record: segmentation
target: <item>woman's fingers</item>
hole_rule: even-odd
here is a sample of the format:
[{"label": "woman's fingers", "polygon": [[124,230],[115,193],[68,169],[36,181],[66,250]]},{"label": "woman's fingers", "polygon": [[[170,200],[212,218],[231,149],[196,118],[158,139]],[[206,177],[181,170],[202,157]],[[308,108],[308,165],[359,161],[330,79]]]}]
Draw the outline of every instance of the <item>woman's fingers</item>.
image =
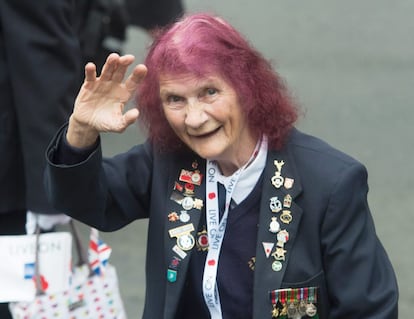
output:
[{"label": "woman's fingers", "polygon": [[121,83],[123,80],[125,76],[127,70],[129,66],[133,63],[134,59],[135,59],[133,55],[123,55],[125,56],[121,56],[118,60],[118,64],[114,70],[112,77],[112,81],[119,83]]},{"label": "woman's fingers", "polygon": [[136,65],[131,74],[127,79],[125,82],[125,85],[128,91],[128,92],[132,93],[136,90],[137,86],[147,74],[147,69],[145,65],[141,64],[137,65],[137,67]]},{"label": "woman's fingers", "polygon": [[92,82],[96,80],[96,65],[90,62],[86,64],[85,69],[85,81],[88,82]]},{"label": "woman's fingers", "polygon": [[138,119],[139,113],[138,109],[134,108],[131,109],[124,113],[124,120],[126,125],[125,128],[130,125],[132,124]]},{"label": "woman's fingers", "polygon": [[101,76],[100,74],[100,79],[104,81],[108,81],[112,80],[113,74],[115,71],[116,67],[117,67],[120,56],[116,53],[111,53],[107,58],[107,59],[102,69]]}]

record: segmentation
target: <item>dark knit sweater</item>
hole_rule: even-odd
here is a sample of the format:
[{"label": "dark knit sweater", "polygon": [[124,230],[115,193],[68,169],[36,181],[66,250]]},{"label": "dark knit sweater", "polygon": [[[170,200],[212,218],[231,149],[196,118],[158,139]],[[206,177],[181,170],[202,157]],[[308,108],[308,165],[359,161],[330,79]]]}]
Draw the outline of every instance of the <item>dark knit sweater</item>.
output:
[{"label": "dark knit sweater", "polygon": [[[222,311],[223,319],[252,319],[253,292],[254,260],[256,247],[257,227],[259,212],[262,179],[261,177],[252,192],[238,205],[230,210],[225,234],[221,249],[218,270],[217,279]],[[183,291],[180,305],[176,317],[182,319],[198,319],[211,318],[203,298],[202,285],[203,270],[207,253],[206,251],[199,251],[195,248],[191,258],[185,286]],[[205,217],[202,216],[199,231],[206,227],[205,222]]]}]

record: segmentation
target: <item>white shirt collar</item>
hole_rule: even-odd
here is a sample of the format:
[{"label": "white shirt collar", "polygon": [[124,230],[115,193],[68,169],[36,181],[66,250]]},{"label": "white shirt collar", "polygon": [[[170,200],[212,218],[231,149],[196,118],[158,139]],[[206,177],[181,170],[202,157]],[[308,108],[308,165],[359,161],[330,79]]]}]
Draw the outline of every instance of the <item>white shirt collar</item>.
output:
[{"label": "white shirt collar", "polygon": [[[257,155],[249,165],[242,171],[234,190],[232,200],[237,204],[243,201],[251,192],[257,183],[263,171],[266,164],[267,153],[268,149],[268,141],[266,135],[258,141],[259,146]],[[216,180],[224,184],[225,179],[231,179],[232,176],[225,176],[219,173]]]}]

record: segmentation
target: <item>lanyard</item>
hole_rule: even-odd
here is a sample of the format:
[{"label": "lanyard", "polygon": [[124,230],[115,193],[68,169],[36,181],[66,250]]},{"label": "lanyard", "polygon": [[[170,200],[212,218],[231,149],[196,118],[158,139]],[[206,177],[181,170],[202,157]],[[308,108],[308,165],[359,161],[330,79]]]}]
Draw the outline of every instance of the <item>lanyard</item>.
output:
[{"label": "lanyard", "polygon": [[222,315],[220,299],[217,284],[217,272],[220,252],[226,228],[229,209],[233,193],[240,176],[245,169],[256,157],[262,145],[260,144],[266,143],[263,139],[258,142],[250,160],[244,166],[239,169],[231,176],[222,181],[226,190],[225,206],[223,215],[220,222],[219,213],[218,188],[217,183],[217,177],[219,174],[219,169],[215,161],[207,160],[206,171],[206,217],[209,245],[209,249],[204,267],[203,280],[203,294],[205,302],[209,310],[212,319],[221,319]]},{"label": "lanyard", "polygon": [[229,208],[232,195],[235,186],[239,178],[243,168],[240,169],[233,174],[230,179],[226,179],[224,183],[226,191],[225,209],[221,221],[219,221],[218,194],[217,180],[218,168],[215,162],[208,159],[206,169],[207,182],[206,189],[207,194],[206,213],[207,226],[209,245],[209,249],[204,267],[203,282],[203,293],[206,304],[209,309],[212,319],[222,319],[220,299],[216,281],[218,264],[220,251],[224,236],[226,227]]}]

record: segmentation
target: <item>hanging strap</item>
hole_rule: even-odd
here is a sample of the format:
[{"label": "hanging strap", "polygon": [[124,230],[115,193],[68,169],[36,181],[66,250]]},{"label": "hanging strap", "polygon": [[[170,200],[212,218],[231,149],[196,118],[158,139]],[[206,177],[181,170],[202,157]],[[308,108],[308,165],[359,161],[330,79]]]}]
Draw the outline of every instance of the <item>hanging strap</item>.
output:
[{"label": "hanging strap", "polygon": [[75,226],[75,223],[72,218],[69,223],[71,231],[75,244],[78,261],[77,261],[76,265],[80,267],[81,266],[85,265],[88,267],[89,273],[89,277],[92,277],[94,274],[93,270],[89,262],[88,257],[88,252],[81,240],[80,235],[78,230]]},{"label": "hanging strap", "polygon": [[[89,272],[89,277],[93,276],[94,274],[88,259],[88,252],[81,240],[81,235],[80,237],[79,231],[75,225],[75,224],[72,218],[69,223],[70,229],[75,245],[75,249],[77,256],[77,261],[76,266],[80,266],[87,265]],[[36,219],[36,223],[35,234],[36,238],[35,245],[35,262],[34,269],[36,292],[36,296],[46,295],[46,293],[42,286],[41,278],[40,273],[40,238],[41,234],[40,227],[37,221],[37,216]]]},{"label": "hanging strap", "polygon": [[38,218],[37,216],[36,219],[36,227],[35,231],[36,235],[35,248],[35,263],[34,268],[35,280],[36,292],[36,296],[40,296],[45,294],[45,291],[44,291],[41,283],[39,261],[40,261],[39,256],[40,236],[40,227],[37,222]]}]

